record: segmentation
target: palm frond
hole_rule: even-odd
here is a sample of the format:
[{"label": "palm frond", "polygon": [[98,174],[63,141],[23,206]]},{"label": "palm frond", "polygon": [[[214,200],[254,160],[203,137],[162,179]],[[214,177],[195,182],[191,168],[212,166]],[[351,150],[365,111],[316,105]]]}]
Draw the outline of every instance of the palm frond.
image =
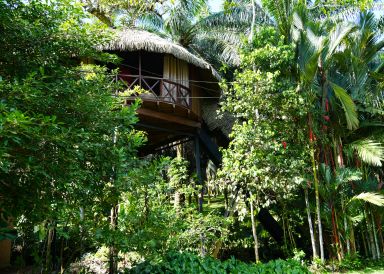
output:
[{"label": "palm frond", "polygon": [[381,145],[380,143],[372,141],[373,140],[367,139],[363,139],[365,140],[359,140],[352,143],[350,145],[357,153],[362,161],[368,164],[375,166],[382,166],[382,163],[381,163],[384,159],[384,149]]},{"label": "palm frond", "polygon": [[160,15],[156,13],[149,13],[149,12],[144,14],[137,19],[135,23],[135,26],[142,29],[153,32],[160,32],[164,26],[164,22]]},{"label": "palm frond", "polygon": [[328,40],[328,49],[327,53],[325,57],[325,60],[329,60],[331,56],[335,53],[336,49],[341,45],[341,43],[346,36],[355,28],[352,24],[348,23],[349,24],[337,24],[334,28],[329,35]]},{"label": "palm frond", "polygon": [[339,170],[338,168],[337,176],[336,178],[339,183],[345,183],[353,181],[358,181],[362,179],[362,173],[360,170],[347,168],[340,168]]},{"label": "palm frond", "polygon": [[[210,29],[220,27],[235,28],[239,30],[251,28],[250,27],[252,19],[252,12],[251,8],[247,5],[239,5],[227,10],[212,14],[204,18],[197,23],[201,29]],[[256,24],[261,25],[271,25],[272,23],[271,19],[268,16],[259,6],[256,6]]]},{"label": "palm frond", "polygon": [[364,218],[364,215],[363,214],[359,214],[359,215],[349,217],[350,221],[355,225],[356,225],[361,222]]},{"label": "palm frond", "polygon": [[216,60],[222,60],[219,63],[219,68],[222,64],[222,62],[226,63],[232,66],[238,66],[240,63],[240,58],[238,49],[241,47],[241,37],[245,34],[240,33],[235,30],[229,30],[224,27],[219,28],[211,31],[201,31],[196,35],[193,43],[191,47],[198,51],[205,60],[210,61],[210,58],[214,58]]},{"label": "palm frond", "polygon": [[176,1],[176,5],[174,7],[175,9],[187,11],[187,13],[189,17],[194,18],[200,13],[204,10],[207,10],[208,6],[208,1],[206,0],[196,0],[192,1],[188,0],[178,0],[180,1]]},{"label": "palm frond", "polygon": [[336,96],[340,102],[344,110],[345,116],[347,122],[347,126],[349,130],[357,129],[359,125],[358,115],[357,113],[356,106],[351,97],[347,92],[345,89],[334,83],[330,83],[331,86]]},{"label": "palm frond", "polygon": [[296,11],[293,15],[292,19],[291,34],[292,40],[296,42],[299,40],[300,34],[304,29],[304,25],[302,20],[300,16],[299,16],[297,12]]},{"label": "palm frond", "polygon": [[378,194],[380,193],[368,192],[364,192],[352,197],[350,201],[356,200],[360,200],[366,202],[379,206],[384,206],[384,195]]}]

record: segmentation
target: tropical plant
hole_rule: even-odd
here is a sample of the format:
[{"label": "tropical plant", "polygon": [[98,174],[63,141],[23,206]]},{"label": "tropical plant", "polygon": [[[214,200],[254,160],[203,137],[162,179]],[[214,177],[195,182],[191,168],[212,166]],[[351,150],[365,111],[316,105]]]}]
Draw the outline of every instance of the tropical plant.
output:
[{"label": "tropical plant", "polygon": [[[137,121],[136,114],[137,102],[128,107],[121,107],[121,99],[110,96],[118,86],[111,82],[111,77],[105,68],[93,65],[82,65],[79,60],[90,58],[101,61],[106,60],[114,62],[116,58],[96,51],[94,44],[107,42],[109,36],[101,25],[92,25],[79,5],[69,5],[63,1],[45,3],[34,1],[2,1],[0,5],[1,52],[0,87],[1,100],[0,107],[0,178],[0,207],[3,215],[11,216],[8,226],[14,226],[23,240],[21,251],[34,257],[36,264],[47,272],[65,266],[65,258],[70,260],[80,255],[86,242],[88,247],[96,243],[89,233],[97,227],[108,227],[110,223],[105,212],[110,210],[118,199],[121,189],[117,178],[136,161],[137,148],[146,140],[143,135],[133,130],[133,124]],[[68,238],[75,247],[70,253],[64,244]],[[52,249],[61,242],[61,249]]]},{"label": "tropical plant", "polygon": [[266,264],[247,264],[232,258],[223,262],[207,257],[202,258],[190,253],[185,253],[171,252],[160,260],[146,261],[133,267],[132,269],[127,269],[125,273],[261,273],[310,273],[309,270],[298,262],[293,260],[279,260],[271,261]]}]

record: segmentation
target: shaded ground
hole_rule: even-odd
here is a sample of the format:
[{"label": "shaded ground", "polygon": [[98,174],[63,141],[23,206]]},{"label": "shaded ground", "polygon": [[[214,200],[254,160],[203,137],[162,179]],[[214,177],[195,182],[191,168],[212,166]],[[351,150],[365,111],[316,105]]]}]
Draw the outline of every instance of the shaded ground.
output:
[{"label": "shaded ground", "polygon": [[28,267],[20,268],[13,267],[1,268],[0,271],[1,274],[29,274],[40,273],[39,269],[35,267],[31,266]]},{"label": "shaded ground", "polygon": [[362,270],[354,270],[339,272],[338,271],[334,272],[326,272],[324,273],[331,274],[359,274],[363,273],[376,274],[384,274],[384,266],[371,266],[366,268]]},{"label": "shaded ground", "polygon": [[368,267],[363,270],[357,271],[350,271],[346,273],[353,274],[363,273],[378,274],[384,274],[384,267],[380,266],[382,267],[378,266],[380,267]]},{"label": "shaded ground", "polygon": [[211,196],[209,204],[208,203],[208,199],[207,194],[204,198],[203,213],[208,213],[212,211],[213,210],[218,210],[222,212],[224,212],[225,208],[224,201],[224,197],[223,195],[219,195],[216,197]]}]

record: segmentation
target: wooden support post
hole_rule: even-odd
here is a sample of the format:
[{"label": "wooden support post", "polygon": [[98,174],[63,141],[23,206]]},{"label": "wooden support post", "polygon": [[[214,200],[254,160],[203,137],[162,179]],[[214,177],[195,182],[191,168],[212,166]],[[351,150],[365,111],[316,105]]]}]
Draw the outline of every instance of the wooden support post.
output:
[{"label": "wooden support post", "polygon": [[201,190],[198,201],[198,211],[201,212],[202,212],[203,208],[203,192],[204,192],[203,188],[203,184],[201,168],[201,159],[200,146],[200,142],[198,136],[196,136],[195,139],[195,155],[196,165],[196,169],[198,184],[199,185],[201,186]]}]

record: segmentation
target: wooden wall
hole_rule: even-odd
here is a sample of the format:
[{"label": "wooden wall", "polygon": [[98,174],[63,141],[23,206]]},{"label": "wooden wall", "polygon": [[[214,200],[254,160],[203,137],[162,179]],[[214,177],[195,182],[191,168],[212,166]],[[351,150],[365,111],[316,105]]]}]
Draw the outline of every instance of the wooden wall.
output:
[{"label": "wooden wall", "polygon": [[[194,82],[190,82],[190,86],[192,99],[192,111],[200,117],[201,117],[201,109],[200,98],[196,98],[194,97],[199,97],[202,95],[201,90]],[[198,80],[198,72],[195,66],[189,64],[190,78],[190,80]]]}]

